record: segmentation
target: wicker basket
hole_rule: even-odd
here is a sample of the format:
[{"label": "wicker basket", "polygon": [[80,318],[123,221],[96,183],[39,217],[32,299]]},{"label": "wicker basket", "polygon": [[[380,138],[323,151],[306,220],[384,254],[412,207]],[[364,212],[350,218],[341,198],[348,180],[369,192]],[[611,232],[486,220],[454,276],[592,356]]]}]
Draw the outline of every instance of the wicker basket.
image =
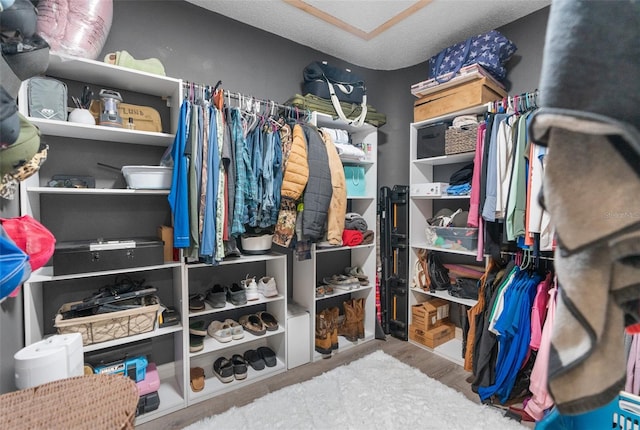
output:
[{"label": "wicker basket", "polygon": [[445,132],[445,154],[448,155],[475,151],[478,126],[477,124],[473,125],[465,126],[462,128],[448,128]]},{"label": "wicker basket", "polygon": [[47,383],[33,387],[0,395],[0,428],[15,430],[48,429],[134,429],[135,418],[138,401],[138,391],[135,381],[121,375],[89,375],[68,378]]},{"label": "wicker basket", "polygon": [[154,296],[143,297],[145,306],[137,308],[82,317],[67,319],[63,319],[62,313],[68,311],[72,305],[82,302],[67,303],[62,306],[56,316],[54,325],[59,334],[78,333],[82,334],[83,346],[148,332],[154,329],[159,308],[158,299]]}]

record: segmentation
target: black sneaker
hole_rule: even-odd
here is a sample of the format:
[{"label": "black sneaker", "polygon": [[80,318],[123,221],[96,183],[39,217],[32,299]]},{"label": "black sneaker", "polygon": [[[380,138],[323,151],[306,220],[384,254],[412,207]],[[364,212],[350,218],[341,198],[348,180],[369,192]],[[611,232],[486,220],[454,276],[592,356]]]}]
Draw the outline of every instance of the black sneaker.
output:
[{"label": "black sneaker", "polygon": [[243,305],[247,303],[246,293],[244,288],[243,288],[237,283],[232,283],[231,287],[227,287],[227,300],[234,305],[238,306]]},{"label": "black sneaker", "polygon": [[210,305],[213,308],[224,308],[226,304],[226,289],[220,284],[215,284],[212,288],[208,290],[204,299],[206,303]]}]

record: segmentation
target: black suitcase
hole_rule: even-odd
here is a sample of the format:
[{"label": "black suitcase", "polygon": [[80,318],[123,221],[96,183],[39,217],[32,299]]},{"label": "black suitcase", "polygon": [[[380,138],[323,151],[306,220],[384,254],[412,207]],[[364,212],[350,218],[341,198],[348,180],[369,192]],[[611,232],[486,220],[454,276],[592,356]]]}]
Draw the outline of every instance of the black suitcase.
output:
[{"label": "black suitcase", "polygon": [[154,237],[137,238],[108,240],[94,240],[63,242],[56,243],[53,259],[53,272],[54,276],[72,274],[131,268],[158,265],[164,264],[163,241]]}]

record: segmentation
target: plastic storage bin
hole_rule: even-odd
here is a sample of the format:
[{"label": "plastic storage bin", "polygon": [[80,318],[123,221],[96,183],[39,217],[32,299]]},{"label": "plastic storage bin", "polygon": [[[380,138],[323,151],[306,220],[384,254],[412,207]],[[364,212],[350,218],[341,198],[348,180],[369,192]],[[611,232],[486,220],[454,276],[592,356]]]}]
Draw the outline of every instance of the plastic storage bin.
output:
[{"label": "plastic storage bin", "polygon": [[536,430],[571,430],[594,429],[615,429],[634,430],[639,428],[640,414],[640,397],[621,391],[617,398],[608,404],[602,407],[586,413],[577,415],[561,415],[555,408],[546,416],[536,424]]},{"label": "plastic storage bin", "polygon": [[473,251],[477,250],[478,234],[478,228],[443,227],[427,226],[425,230],[427,242],[429,246],[452,250]]},{"label": "plastic storage bin", "polygon": [[122,166],[122,173],[126,181],[128,188],[133,189],[171,189],[172,174],[173,170],[171,167],[157,166]]}]

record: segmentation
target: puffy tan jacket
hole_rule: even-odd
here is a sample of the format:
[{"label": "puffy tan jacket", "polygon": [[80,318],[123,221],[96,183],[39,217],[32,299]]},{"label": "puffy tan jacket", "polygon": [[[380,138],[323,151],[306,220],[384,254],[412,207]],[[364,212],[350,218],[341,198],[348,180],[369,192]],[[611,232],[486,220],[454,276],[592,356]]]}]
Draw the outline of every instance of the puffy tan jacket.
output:
[{"label": "puffy tan jacket", "polygon": [[342,236],[345,225],[345,218],[347,206],[347,196],[346,183],[343,166],[330,134],[322,131],[322,136],[326,147],[331,175],[331,183],[333,191],[328,213],[327,222],[327,233],[326,231],[327,241],[332,245],[342,246]]},{"label": "puffy tan jacket", "polygon": [[309,170],[307,158],[307,147],[306,140],[303,129],[300,125],[296,124],[293,129],[293,137],[291,151],[288,158],[281,188],[281,194],[282,198],[288,198],[297,201],[301,196],[306,186],[309,175]]}]

